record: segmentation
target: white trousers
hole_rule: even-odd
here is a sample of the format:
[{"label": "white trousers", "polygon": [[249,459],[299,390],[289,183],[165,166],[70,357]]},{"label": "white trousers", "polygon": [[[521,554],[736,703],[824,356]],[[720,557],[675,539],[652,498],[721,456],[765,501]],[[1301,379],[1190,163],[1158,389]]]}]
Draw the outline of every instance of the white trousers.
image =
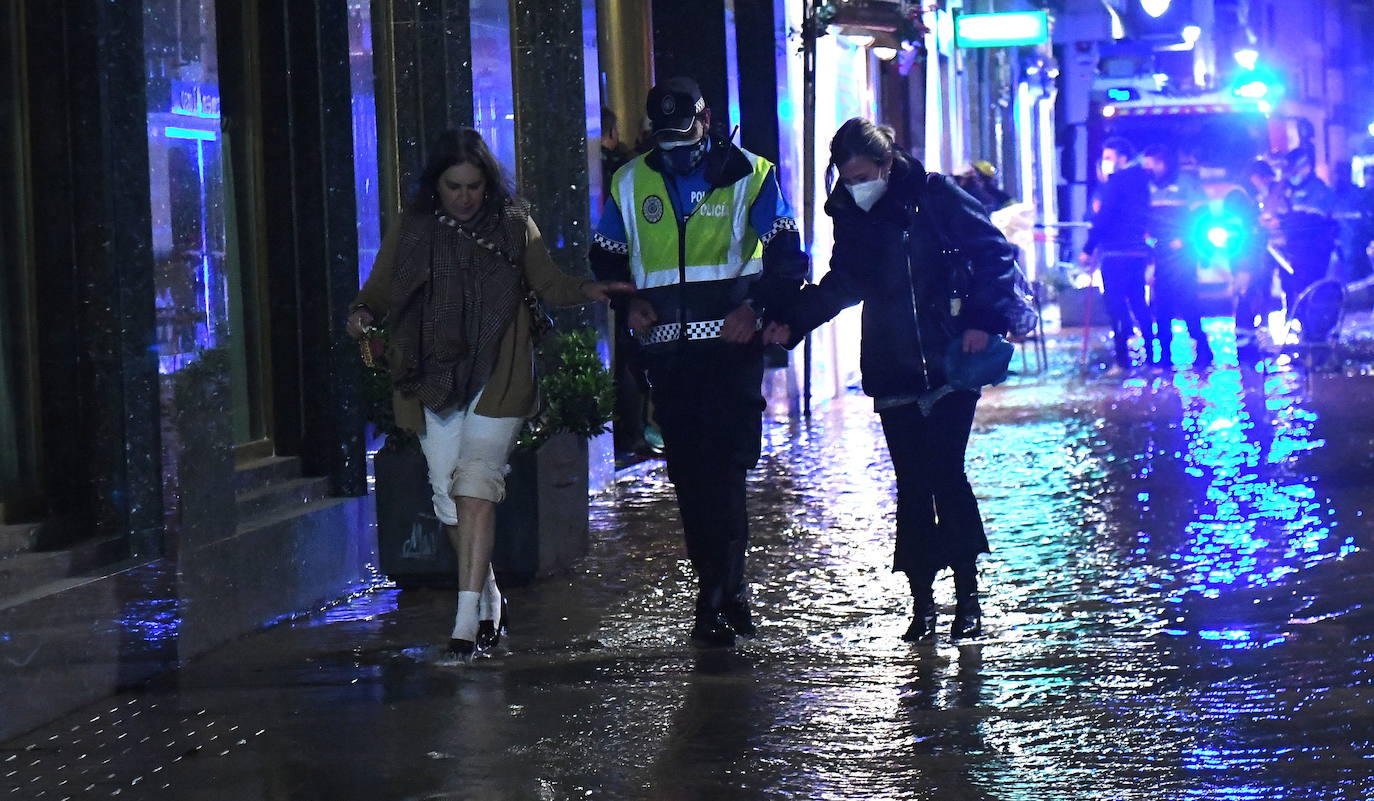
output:
[{"label": "white trousers", "polygon": [[425,408],[426,430],[420,437],[421,448],[426,458],[436,517],[447,526],[458,524],[455,496],[473,497],[499,503],[505,498],[505,477],[509,470],[508,460],[523,426],[524,418],[495,418],[478,415],[474,410],[481,396],[481,392],[464,408],[455,408],[441,414]]}]

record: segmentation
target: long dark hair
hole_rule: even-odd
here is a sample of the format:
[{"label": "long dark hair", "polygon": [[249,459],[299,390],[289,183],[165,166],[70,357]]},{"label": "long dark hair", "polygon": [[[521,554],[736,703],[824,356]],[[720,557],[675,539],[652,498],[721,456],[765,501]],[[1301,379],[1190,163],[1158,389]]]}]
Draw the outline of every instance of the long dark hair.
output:
[{"label": "long dark hair", "polygon": [[483,203],[483,212],[487,214],[502,208],[514,194],[512,185],[501,166],[480,134],[471,127],[446,131],[431,143],[428,159],[418,179],[411,199],[406,209],[409,213],[432,213],[441,207],[437,187],[440,176],[451,167],[462,164],[473,164],[483,175],[486,182],[486,196]]},{"label": "long dark hair", "polygon": [[867,158],[880,165],[896,154],[895,130],[888,126],[881,126],[863,118],[855,117],[848,120],[837,130],[830,143],[830,161],[827,167],[825,178],[828,192],[833,186],[835,175],[840,167],[856,156]]}]

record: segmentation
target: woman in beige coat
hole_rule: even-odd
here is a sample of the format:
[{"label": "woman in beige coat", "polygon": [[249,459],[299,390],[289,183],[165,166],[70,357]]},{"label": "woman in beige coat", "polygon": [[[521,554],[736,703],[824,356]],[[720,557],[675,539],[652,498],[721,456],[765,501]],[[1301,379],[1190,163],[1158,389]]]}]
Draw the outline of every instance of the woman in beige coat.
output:
[{"label": "woman in beige coat", "polygon": [[496,506],[504,497],[507,461],[526,418],[535,412],[537,399],[530,312],[523,300],[527,286],[547,304],[562,305],[608,300],[608,293],[634,291],[630,284],[584,280],[566,275],[552,263],[525,201],[512,194],[497,161],[476,130],[449,131],[436,143],[411,203],[386,237],[370,275],[351,307],[347,330],[356,339],[384,318],[389,332],[387,357],[397,424],[418,434],[427,462],[436,515],[443,524],[458,557],[459,593],[449,651],[465,664],[500,641],[504,605],[491,568]]}]

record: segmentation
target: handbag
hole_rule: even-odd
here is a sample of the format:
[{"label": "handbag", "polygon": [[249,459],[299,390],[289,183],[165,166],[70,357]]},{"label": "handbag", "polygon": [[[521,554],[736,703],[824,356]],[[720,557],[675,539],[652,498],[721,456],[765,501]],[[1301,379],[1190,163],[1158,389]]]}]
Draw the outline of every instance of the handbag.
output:
[{"label": "handbag", "polygon": [[991,334],[987,345],[982,351],[967,353],[963,350],[961,338],[952,339],[945,351],[945,370],[948,384],[955,389],[975,390],[987,385],[996,385],[1005,381],[1009,374],[1009,366],[1015,347],[1001,335]]},{"label": "handbag", "polygon": [[520,276],[520,284],[523,292],[522,301],[527,310],[530,321],[530,333],[533,342],[537,344],[556,330],[556,323],[526,279],[522,267],[496,245],[481,237],[454,221],[441,217],[440,219],[477,244],[500,258],[517,271]]},{"label": "handbag", "polygon": [[[1016,337],[1023,337],[1037,330],[1039,323],[1039,313],[1036,300],[1036,292],[1020,266],[1015,264],[1011,297],[999,310],[1008,320],[1010,334]],[[946,226],[937,224],[931,227],[939,245],[940,252],[952,277],[953,296],[960,304],[970,296],[973,271],[970,260],[957,245],[950,240]],[[927,206],[933,209],[931,185],[942,177],[936,173],[927,173],[925,200]]]},{"label": "handbag", "polygon": [[[1000,334],[991,334],[987,346],[981,351],[970,353],[963,351],[962,337],[954,336],[945,350],[945,370],[948,384],[956,389],[976,390],[983,386],[1000,384],[1008,378],[1010,362],[1016,348]],[[970,295],[973,278],[973,270],[969,257],[950,240],[945,225],[931,225],[939,246],[939,254],[951,276],[951,306],[962,303]],[[927,179],[926,205],[932,208],[930,186],[931,182],[939,179],[938,174],[928,173]],[[1019,304],[1025,302],[1020,296],[1019,282],[1026,281],[1018,265],[1016,269],[1018,284],[1014,290]],[[952,315],[957,316],[958,310],[951,308]]]}]

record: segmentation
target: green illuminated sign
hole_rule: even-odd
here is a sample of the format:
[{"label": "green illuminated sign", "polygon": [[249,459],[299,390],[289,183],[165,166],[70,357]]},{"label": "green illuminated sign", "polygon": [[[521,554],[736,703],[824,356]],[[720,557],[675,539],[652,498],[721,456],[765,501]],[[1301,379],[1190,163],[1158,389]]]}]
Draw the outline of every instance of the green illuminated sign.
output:
[{"label": "green illuminated sign", "polygon": [[956,42],[959,47],[968,48],[1005,47],[1042,44],[1048,40],[1049,26],[1047,12],[1041,11],[976,14],[966,14],[956,17]]}]

